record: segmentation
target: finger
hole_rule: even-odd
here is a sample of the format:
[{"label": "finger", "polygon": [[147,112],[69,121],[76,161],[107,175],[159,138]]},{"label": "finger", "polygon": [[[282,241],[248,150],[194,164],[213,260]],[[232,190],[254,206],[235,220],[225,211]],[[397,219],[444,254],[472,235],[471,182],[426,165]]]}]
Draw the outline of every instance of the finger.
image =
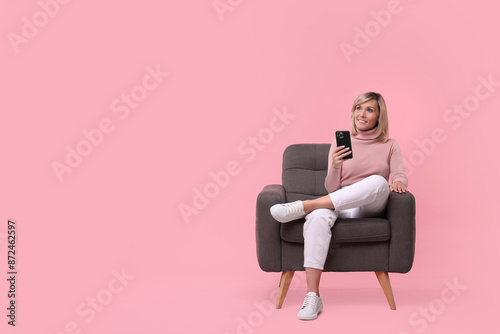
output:
[{"label": "finger", "polygon": [[340,157],[342,158],[352,153],[350,152],[352,151],[348,151],[348,152],[341,154]]},{"label": "finger", "polygon": [[392,186],[395,190],[396,192],[401,193],[403,189],[404,184],[402,184],[402,183],[398,181],[394,183],[393,182]]},{"label": "finger", "polygon": [[349,150],[351,149],[349,147],[341,146],[339,147],[337,147],[337,149],[335,151],[336,154],[340,154]]},{"label": "finger", "polygon": [[406,192],[406,185],[404,183],[400,182],[398,182],[398,187],[401,193],[402,193]]},{"label": "finger", "polygon": [[346,146],[341,145],[343,146],[337,146],[334,151],[336,153],[345,147]]}]

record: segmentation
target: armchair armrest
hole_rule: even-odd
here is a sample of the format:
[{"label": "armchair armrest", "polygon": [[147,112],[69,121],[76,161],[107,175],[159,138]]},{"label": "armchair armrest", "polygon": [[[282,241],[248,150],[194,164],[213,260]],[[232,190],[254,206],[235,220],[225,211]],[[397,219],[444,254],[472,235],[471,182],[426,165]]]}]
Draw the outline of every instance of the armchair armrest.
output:
[{"label": "armchair armrest", "polygon": [[389,272],[405,273],[409,271],[413,264],[415,249],[415,238],[416,234],[415,219],[416,212],[415,209],[415,199],[414,195],[408,192],[402,194],[391,192],[387,206],[387,215],[391,228],[391,235],[389,255]]},{"label": "armchair armrest", "polygon": [[285,199],[285,192],[283,186],[278,184],[272,184],[264,187],[257,197],[256,212],[256,240],[257,256],[260,268],[264,271],[269,272],[277,272],[281,271],[281,248],[280,225],[270,214],[270,207],[275,204],[284,203]]}]

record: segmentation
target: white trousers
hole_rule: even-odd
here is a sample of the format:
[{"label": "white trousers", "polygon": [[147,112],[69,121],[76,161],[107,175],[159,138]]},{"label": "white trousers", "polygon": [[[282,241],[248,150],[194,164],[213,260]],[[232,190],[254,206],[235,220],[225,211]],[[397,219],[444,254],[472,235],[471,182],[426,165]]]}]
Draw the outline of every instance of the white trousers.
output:
[{"label": "white trousers", "polygon": [[323,269],[330,247],[331,233],[331,229],[338,217],[345,218],[357,218],[380,215],[384,210],[390,193],[390,189],[387,181],[384,177],[377,175],[373,175],[355,183],[341,188],[329,194],[335,209],[318,209],[314,210],[305,217],[306,220],[303,226],[304,246],[304,267]]}]

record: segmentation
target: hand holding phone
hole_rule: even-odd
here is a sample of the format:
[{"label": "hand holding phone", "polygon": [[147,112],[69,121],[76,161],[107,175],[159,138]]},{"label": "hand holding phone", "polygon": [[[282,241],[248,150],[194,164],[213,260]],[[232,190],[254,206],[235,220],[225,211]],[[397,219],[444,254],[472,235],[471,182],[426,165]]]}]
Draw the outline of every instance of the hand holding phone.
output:
[{"label": "hand holding phone", "polygon": [[336,137],[337,147],[338,147],[344,146],[345,147],[341,150],[336,151],[342,154],[340,156],[342,160],[348,159],[352,159],[353,157],[351,145],[351,141],[350,132],[348,131],[336,131]]},{"label": "hand holding phone", "polygon": [[336,169],[340,168],[340,167],[345,160],[343,158],[351,153],[349,147],[339,146],[340,147],[335,147],[335,148],[332,154],[332,167]]}]

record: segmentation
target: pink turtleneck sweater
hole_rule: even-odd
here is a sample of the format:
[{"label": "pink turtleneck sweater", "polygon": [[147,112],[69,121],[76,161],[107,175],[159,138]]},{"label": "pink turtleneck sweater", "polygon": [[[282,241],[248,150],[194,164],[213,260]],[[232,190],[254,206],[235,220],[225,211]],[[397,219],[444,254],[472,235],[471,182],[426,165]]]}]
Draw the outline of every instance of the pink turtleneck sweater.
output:
[{"label": "pink turtleneck sweater", "polygon": [[389,175],[392,182],[401,181],[407,186],[408,181],[404,171],[403,163],[399,145],[395,139],[389,139],[385,144],[374,138],[376,128],[366,131],[359,131],[356,136],[351,136],[353,159],[344,160],[340,168],[332,168],[332,154],[337,142],[333,142],[329,153],[328,166],[328,170],[325,182],[325,189],[330,193],[344,186],[352,184],[372,175],[379,175],[385,178],[389,183]]}]

